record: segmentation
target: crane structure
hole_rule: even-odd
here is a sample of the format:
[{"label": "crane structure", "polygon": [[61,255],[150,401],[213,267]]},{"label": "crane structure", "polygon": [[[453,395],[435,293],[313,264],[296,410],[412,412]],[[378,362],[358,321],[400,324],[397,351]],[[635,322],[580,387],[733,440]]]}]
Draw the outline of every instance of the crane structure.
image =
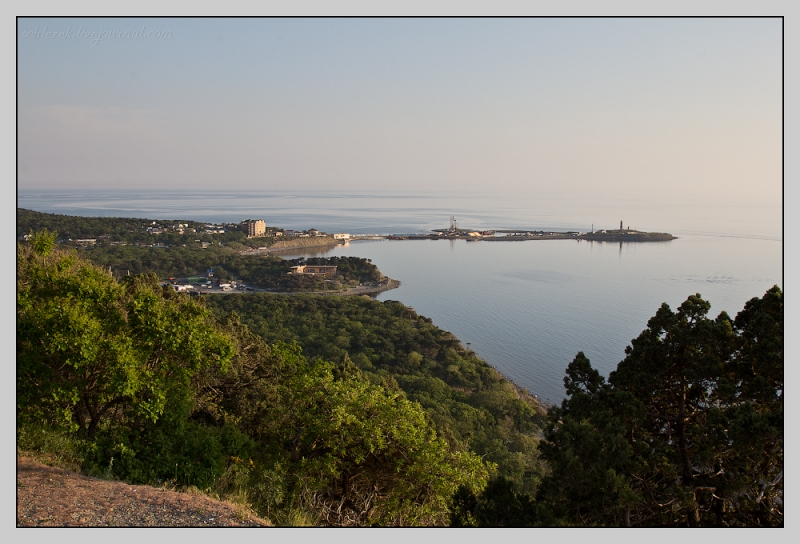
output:
[{"label": "crane structure", "polygon": [[454,233],[458,231],[457,222],[455,219],[455,217],[451,215],[450,218],[450,223],[449,232]]}]

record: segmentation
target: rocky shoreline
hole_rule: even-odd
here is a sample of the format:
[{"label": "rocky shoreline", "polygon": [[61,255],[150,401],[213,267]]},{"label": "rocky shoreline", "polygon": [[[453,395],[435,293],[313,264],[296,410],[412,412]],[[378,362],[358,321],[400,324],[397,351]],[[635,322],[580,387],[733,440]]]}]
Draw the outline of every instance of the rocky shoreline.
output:
[{"label": "rocky shoreline", "polygon": [[279,240],[267,247],[254,249],[243,250],[240,255],[262,255],[309,248],[334,247],[341,242],[329,236],[318,236],[316,237],[296,238],[289,240]]},{"label": "rocky shoreline", "polygon": [[299,291],[283,291],[255,290],[252,292],[261,293],[266,293],[288,295],[306,295],[329,296],[355,296],[362,295],[371,296],[376,295],[382,292],[397,288],[401,285],[400,281],[386,277],[379,282],[367,284],[362,284],[345,290]]}]

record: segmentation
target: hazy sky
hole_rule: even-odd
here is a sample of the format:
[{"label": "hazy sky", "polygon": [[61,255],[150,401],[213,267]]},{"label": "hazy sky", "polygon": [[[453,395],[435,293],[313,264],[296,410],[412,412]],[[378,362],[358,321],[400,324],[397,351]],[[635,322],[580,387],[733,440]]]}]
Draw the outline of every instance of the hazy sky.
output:
[{"label": "hazy sky", "polygon": [[[19,189],[112,187],[295,190],[317,189],[439,191],[449,190],[492,191],[502,194],[653,196],[765,198],[781,203],[782,38],[781,19],[515,19],[20,19],[18,23],[18,185]],[[100,32],[139,32],[144,28],[145,38],[105,37]],[[41,37],[47,32],[71,32],[71,37]]]}]

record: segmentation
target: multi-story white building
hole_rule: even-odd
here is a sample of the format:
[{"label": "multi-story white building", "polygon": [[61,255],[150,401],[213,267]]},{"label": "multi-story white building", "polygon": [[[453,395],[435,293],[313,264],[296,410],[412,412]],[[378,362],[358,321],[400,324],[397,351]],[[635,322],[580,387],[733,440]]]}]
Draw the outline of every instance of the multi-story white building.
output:
[{"label": "multi-story white building", "polygon": [[264,220],[257,219],[259,220],[248,220],[242,221],[241,225],[244,232],[246,232],[248,237],[255,237],[264,236],[266,233],[266,225]]}]

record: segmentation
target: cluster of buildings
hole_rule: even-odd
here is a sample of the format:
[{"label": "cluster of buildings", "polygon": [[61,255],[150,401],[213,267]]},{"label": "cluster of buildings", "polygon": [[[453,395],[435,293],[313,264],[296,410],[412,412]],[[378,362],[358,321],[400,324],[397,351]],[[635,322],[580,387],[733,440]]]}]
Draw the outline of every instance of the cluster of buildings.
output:
[{"label": "cluster of buildings", "polygon": [[[241,222],[240,229],[247,234],[247,238],[262,237],[275,237],[279,236],[296,237],[305,237],[326,236],[328,235],[313,228],[306,231],[300,231],[288,229],[279,231],[267,228],[265,221],[261,219],[248,219]],[[346,241],[350,239],[350,234],[344,233],[338,233],[331,235],[337,240]]]},{"label": "cluster of buildings", "polygon": [[[193,228],[186,224],[178,224],[167,227],[159,226],[154,220],[150,226],[146,227],[147,234],[158,234],[165,233],[171,230],[178,234],[190,233],[194,233],[198,232],[198,229]],[[225,231],[224,227],[218,225],[206,224],[200,232],[204,232],[210,234],[224,233]]]},{"label": "cluster of buildings", "polygon": [[[266,222],[262,219],[245,219],[238,225],[238,229],[245,233],[248,238],[263,237],[293,236],[300,237],[327,236],[328,234],[312,228],[306,231],[300,231],[288,229],[275,230],[267,227]],[[212,234],[225,232],[225,227],[236,228],[236,224],[230,224],[226,225],[205,225],[205,233]],[[348,240],[351,235],[344,233],[339,233],[331,235],[338,240]],[[196,232],[195,229],[186,229],[184,224],[183,229],[187,232]],[[157,227],[152,230],[153,234],[160,232]],[[183,226],[177,225],[176,230]]]},{"label": "cluster of buildings", "polygon": [[[252,287],[247,286],[243,283],[232,280],[228,282],[212,282],[212,276],[209,276],[207,280],[203,280],[196,278],[191,278],[184,280],[178,280],[171,278],[167,281],[158,282],[163,286],[170,286],[177,292],[183,292],[193,296],[202,293],[210,293],[220,291],[224,292],[229,291],[253,291]],[[190,280],[196,280],[191,284]]]}]

